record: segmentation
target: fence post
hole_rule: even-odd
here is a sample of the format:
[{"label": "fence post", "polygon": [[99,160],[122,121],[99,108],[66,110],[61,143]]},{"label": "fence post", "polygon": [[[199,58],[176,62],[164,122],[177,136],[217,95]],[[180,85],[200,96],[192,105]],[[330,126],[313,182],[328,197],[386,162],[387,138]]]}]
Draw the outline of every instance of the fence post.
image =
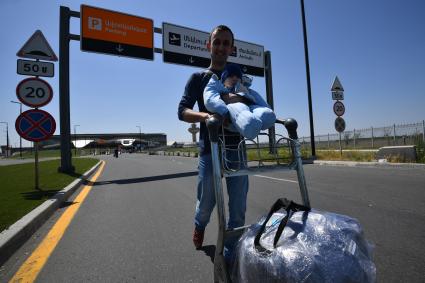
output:
[{"label": "fence post", "polygon": [[422,121],[423,133],[422,132],[423,135],[423,141],[425,144],[425,120]]},{"label": "fence post", "polygon": [[371,133],[372,145],[372,149],[374,149],[374,138],[373,127],[371,127]]},{"label": "fence post", "polygon": [[394,123],[393,128],[393,145],[396,145],[396,126]]},{"label": "fence post", "polygon": [[330,148],[330,137],[328,132],[328,151]]},{"label": "fence post", "polygon": [[356,131],[354,128],[353,133],[354,146],[354,150],[356,147]]}]

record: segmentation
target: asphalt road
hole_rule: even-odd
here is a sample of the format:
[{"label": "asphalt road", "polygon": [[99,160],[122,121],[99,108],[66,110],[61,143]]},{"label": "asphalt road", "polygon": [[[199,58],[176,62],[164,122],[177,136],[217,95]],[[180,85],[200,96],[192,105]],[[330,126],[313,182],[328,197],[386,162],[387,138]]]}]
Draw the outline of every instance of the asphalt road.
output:
[{"label": "asphalt road", "polygon": [[[203,250],[195,250],[191,241],[195,200],[196,159],[190,158],[123,154],[117,159],[105,157],[107,162],[104,170],[37,278],[38,282],[211,282],[213,277],[212,257],[214,253],[217,227],[215,211],[207,231]],[[377,268],[378,282],[425,282],[425,170],[412,168],[372,168],[333,166],[306,165],[305,170],[311,203],[314,208],[345,214],[357,218],[363,226],[366,236],[375,246],[375,261]],[[248,203],[247,220],[250,224],[267,212],[272,203],[279,197],[300,201],[295,172],[276,172],[261,175],[273,178],[250,176],[250,189]],[[37,245],[66,207],[59,210],[0,270],[0,282],[10,279],[25,259]]]}]

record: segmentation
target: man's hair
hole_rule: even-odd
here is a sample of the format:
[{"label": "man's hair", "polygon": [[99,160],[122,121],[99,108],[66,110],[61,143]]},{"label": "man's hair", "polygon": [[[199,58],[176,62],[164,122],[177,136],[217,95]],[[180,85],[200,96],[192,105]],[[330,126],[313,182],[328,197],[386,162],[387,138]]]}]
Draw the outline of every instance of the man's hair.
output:
[{"label": "man's hair", "polygon": [[232,31],[228,26],[224,25],[218,25],[220,26],[216,26],[210,33],[209,36],[208,41],[211,42],[211,38],[213,33],[216,32],[226,31],[230,32],[230,33],[232,36],[232,47],[234,44],[234,35]]}]

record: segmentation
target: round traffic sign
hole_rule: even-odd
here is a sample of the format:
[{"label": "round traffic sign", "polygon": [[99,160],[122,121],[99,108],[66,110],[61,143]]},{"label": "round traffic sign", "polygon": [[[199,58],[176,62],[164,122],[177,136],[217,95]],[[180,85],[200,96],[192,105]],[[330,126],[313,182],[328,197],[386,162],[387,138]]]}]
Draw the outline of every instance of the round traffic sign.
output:
[{"label": "round traffic sign", "polygon": [[345,130],[346,126],[345,120],[341,117],[337,117],[335,120],[335,127],[336,131],[341,133],[342,132]]},{"label": "round traffic sign", "polygon": [[53,91],[50,85],[45,81],[41,79],[37,78],[28,78],[23,80],[17,85],[16,92],[17,98],[24,104],[30,107],[35,107],[33,108],[41,107],[49,103],[53,96]]},{"label": "round traffic sign", "polygon": [[37,142],[45,140],[51,137],[54,133],[56,129],[56,123],[53,117],[47,112],[42,110],[36,109],[32,109],[26,111],[19,115],[15,123],[15,128],[18,134],[23,138],[29,141]]},{"label": "round traffic sign", "polygon": [[345,107],[343,103],[339,101],[336,101],[334,104],[333,108],[334,112],[337,116],[341,116],[344,115],[345,111]]}]

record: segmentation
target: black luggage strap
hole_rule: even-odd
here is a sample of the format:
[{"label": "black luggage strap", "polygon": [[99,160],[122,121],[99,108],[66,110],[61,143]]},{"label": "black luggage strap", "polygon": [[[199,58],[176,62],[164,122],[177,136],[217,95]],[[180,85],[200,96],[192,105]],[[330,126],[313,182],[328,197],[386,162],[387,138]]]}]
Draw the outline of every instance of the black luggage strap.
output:
[{"label": "black luggage strap", "polygon": [[260,240],[261,236],[264,232],[266,227],[267,222],[268,222],[274,213],[281,209],[285,209],[286,213],[285,217],[284,217],[279,225],[274,238],[273,247],[276,248],[277,243],[288,221],[292,215],[292,212],[305,211],[309,212],[311,210],[309,207],[298,204],[285,198],[280,198],[274,203],[269,212],[265,220],[257,234],[254,241],[255,248],[259,251],[266,251],[266,249],[260,245]]}]

